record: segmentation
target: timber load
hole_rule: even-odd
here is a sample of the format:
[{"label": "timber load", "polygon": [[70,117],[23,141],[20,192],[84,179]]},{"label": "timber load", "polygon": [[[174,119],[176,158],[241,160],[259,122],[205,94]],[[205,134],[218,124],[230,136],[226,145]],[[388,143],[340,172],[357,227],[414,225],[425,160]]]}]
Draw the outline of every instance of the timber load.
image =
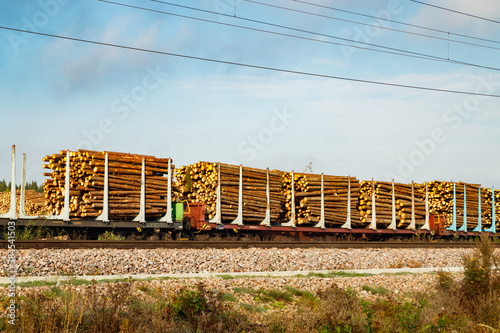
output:
[{"label": "timber load", "polygon": [[[47,213],[45,205],[44,194],[42,193],[38,193],[33,190],[27,190],[25,193],[25,200],[24,211],[26,215],[36,216],[37,215],[42,215]],[[10,208],[11,192],[0,193],[0,214],[4,214],[8,212]],[[18,189],[16,199],[17,206],[16,209],[16,213],[19,214],[20,204],[20,192]]]},{"label": "timber load", "polygon": [[[414,211],[414,219],[421,222],[425,220],[425,185],[419,184],[406,184],[377,181],[362,181],[359,192],[359,203],[360,219],[363,224],[372,222],[373,208],[375,208],[376,223],[385,227],[387,227],[393,224],[393,202],[394,208],[395,224],[391,227],[402,228],[408,228],[412,222],[412,211]],[[373,197],[375,200],[375,207],[373,205]]]},{"label": "timber load", "polygon": [[[479,220],[479,216],[481,215],[481,227],[486,228],[492,224],[492,218],[493,200],[492,196],[493,190],[488,188],[480,188],[480,185],[461,182],[456,183],[441,181],[433,181],[428,184],[429,188],[429,204],[430,214],[441,215],[445,215],[445,226],[450,227],[453,223],[454,198],[453,193],[453,188],[455,184],[455,205],[457,222],[460,226],[465,214],[469,230],[477,227]],[[495,190],[495,211],[497,215],[500,211],[500,191]],[[497,218],[496,225],[499,225]],[[482,211],[479,215],[479,209]],[[464,207],[464,200],[466,204]]]},{"label": "timber load", "polygon": [[[79,150],[69,152],[70,158],[69,172],[70,180],[70,218],[80,218],[97,217],[102,213],[103,205],[105,177],[105,161],[106,153],[108,154],[108,173],[109,217],[116,220],[129,220],[138,215],[140,208],[142,165],[144,160],[145,168],[145,216],[150,219],[162,217],[166,214],[167,203],[168,166],[172,159],[151,156],[113,152],[101,152],[86,150]],[[46,205],[53,215],[58,215],[62,212],[64,205],[64,198],[67,155],[65,151],[44,157],[44,168],[53,170],[43,175],[50,177],[44,182],[44,189]],[[173,191],[177,190],[173,186]]]},{"label": "timber load", "polygon": [[[269,174],[269,192],[270,222],[275,223],[283,219],[285,212],[285,199],[281,191],[281,176],[283,172],[274,170],[267,172],[267,170],[238,166],[220,163],[221,217],[221,222],[232,222],[238,217],[239,203],[240,171],[242,182],[242,199],[243,203],[242,214],[246,224],[257,224],[263,222],[266,216],[267,202],[267,180]],[[210,220],[216,217],[217,192],[219,169],[219,163],[207,162],[200,162],[176,169],[176,180],[181,195],[180,200],[186,200],[191,203],[199,202],[205,204],[206,212],[206,218]]]},{"label": "timber load", "polygon": [[483,198],[484,206],[484,210],[482,209],[484,221],[483,223],[487,225],[485,226],[491,225],[492,222],[493,194],[494,191],[494,201],[496,226],[500,228],[500,190],[493,190],[488,188],[480,191]]},{"label": "timber load", "polygon": [[[270,223],[288,223],[292,218],[292,173],[275,170],[267,170],[224,164],[220,163],[221,207],[221,221],[226,222],[237,221],[239,210],[239,189],[240,171],[242,179],[242,215],[245,223],[252,224],[262,223],[266,217],[267,201],[267,181],[269,177],[269,193]],[[217,192],[219,164],[210,162],[199,162],[188,166],[184,166],[176,170],[177,185],[183,195],[179,200],[186,200],[191,203],[200,202],[206,205],[206,218],[210,220],[216,216]],[[352,218],[356,220],[354,225],[358,225],[357,202],[359,187],[359,181],[353,177],[323,176],[323,185],[325,221],[325,226],[340,226],[346,222],[348,217],[348,203],[349,181],[351,198],[350,205]],[[294,183],[294,196],[295,216],[294,225],[314,225],[320,222],[321,212],[321,175],[293,173]]]},{"label": "timber load", "polygon": [[[352,226],[362,226],[359,222],[359,214],[357,210],[360,184],[358,180],[354,177],[334,176],[323,175],[323,179],[324,213],[325,227],[340,227],[348,220],[348,207],[350,210],[350,217],[352,220]],[[315,225],[321,221],[321,200],[322,176],[317,174],[293,173],[296,222],[297,225]],[[286,211],[285,218],[291,220],[292,177],[292,173],[283,173],[281,181],[282,185],[282,192],[286,198]]]},{"label": "timber load", "polygon": [[[203,161],[175,169],[169,158],[123,153],[80,150],[69,152],[69,206],[70,218],[86,218],[93,219],[101,215],[105,205],[104,201],[106,153],[108,157],[108,168],[109,220],[131,220],[140,215],[142,175],[145,177],[144,219],[153,220],[167,215],[168,175],[170,169],[172,202],[200,203],[205,206],[205,221],[240,224],[295,226],[329,228],[362,228],[417,229],[426,223],[427,205],[429,214],[444,218],[444,226],[453,230],[462,225],[467,226],[461,231],[478,229],[480,215],[482,229],[491,227],[494,207],[496,224],[500,225],[500,191],[481,187],[476,184],[437,181],[421,184],[406,184],[377,181],[360,181],[354,177],[325,175],[268,170]],[[45,213],[60,215],[64,207],[66,174],[67,152],[62,152],[44,157],[44,168],[52,170],[44,175],[50,177],[44,182]],[[28,214],[37,214],[29,207]]]}]

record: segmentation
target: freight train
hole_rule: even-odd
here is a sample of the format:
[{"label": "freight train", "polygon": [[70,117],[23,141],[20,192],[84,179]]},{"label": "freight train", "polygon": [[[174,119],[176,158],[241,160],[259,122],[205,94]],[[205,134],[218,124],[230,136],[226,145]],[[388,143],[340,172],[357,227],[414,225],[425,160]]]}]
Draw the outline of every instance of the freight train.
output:
[{"label": "freight train", "polygon": [[[164,239],[175,239],[181,237],[192,239],[219,237],[235,238],[256,237],[264,238],[291,237],[302,240],[321,239],[351,239],[361,238],[376,239],[384,237],[411,237],[415,235],[427,235],[443,237],[474,237],[482,234],[497,235],[498,192],[476,186],[471,188],[468,184],[449,183],[449,192],[440,195],[435,191],[430,194],[428,184],[398,186],[393,182],[378,184],[389,194],[380,199],[373,180],[360,183],[352,177],[338,177],[319,175],[308,175],[309,179],[314,179],[317,185],[298,191],[298,182],[307,183],[305,174],[285,173],[212,163],[198,164],[197,168],[210,169],[214,183],[210,194],[201,197],[193,194],[189,188],[179,192],[179,187],[192,187],[195,180],[192,167],[177,169],[182,175],[182,181],[174,181],[175,170],[169,158],[165,173],[166,177],[160,178],[146,166],[146,158],[134,171],[139,180],[134,201],[125,197],[118,205],[136,213],[133,217],[120,216],[113,213],[117,204],[111,203],[112,183],[116,181],[113,167],[118,163],[108,160],[108,153],[99,153],[106,157],[101,162],[103,177],[90,177],[98,180],[101,195],[94,198],[92,206],[99,207],[98,213],[78,216],[71,212],[72,184],[70,168],[72,162],[70,152],[61,152],[60,157],[62,168],[58,169],[62,179],[61,208],[58,213],[32,216],[25,213],[26,157],[24,153],[19,200],[16,191],[16,153],[13,145],[10,202],[10,207],[7,213],[0,215],[0,225],[23,227],[33,225],[70,230],[86,230],[97,235],[105,230],[114,230],[118,233],[129,233],[147,235],[160,235]],[[151,192],[162,193],[160,207],[151,214],[150,198]],[[308,221],[299,216],[301,207],[308,195],[311,207]],[[449,212],[445,214],[434,206],[449,202]],[[231,179],[221,178],[221,170],[232,170]],[[327,187],[335,182],[342,183],[345,188],[332,190]],[[284,180],[278,181],[277,174],[287,179],[287,189],[283,192]],[[259,175],[259,182],[253,181],[249,175]],[[254,188],[259,194],[252,197],[248,196]],[[154,191],[145,184],[156,183]],[[333,196],[336,207],[329,207]],[[207,174],[196,176],[205,180]],[[20,203],[16,211],[16,199]],[[285,207],[281,213],[278,207]],[[277,191],[283,195],[281,200]]]}]

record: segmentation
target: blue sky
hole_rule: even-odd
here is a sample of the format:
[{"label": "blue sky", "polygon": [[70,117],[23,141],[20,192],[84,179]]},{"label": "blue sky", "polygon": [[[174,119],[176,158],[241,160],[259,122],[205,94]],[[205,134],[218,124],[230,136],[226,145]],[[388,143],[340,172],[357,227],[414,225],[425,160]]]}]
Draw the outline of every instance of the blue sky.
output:
[{"label": "blue sky", "polygon": [[[23,151],[28,157],[28,179],[43,181],[42,157],[60,150],[81,148],[139,153],[173,158],[176,165],[190,164],[200,160],[225,162],[249,166],[302,172],[311,162],[313,173],[356,176],[360,179],[396,180],[402,182],[440,180],[466,181],[499,188],[500,98],[457,94],[392,87],[251,68],[117,48],[27,34],[0,29],[0,109],[2,124],[0,151],[0,178],[10,178],[10,151],[12,143],[17,146],[19,168]],[[203,12],[152,1],[115,0],[120,3],[150,9],[156,12],[93,0],[0,1],[0,26],[197,57],[347,78],[500,95],[500,32],[500,24],[441,10],[406,0],[349,1],[337,0],[304,0],[317,4],[450,32],[450,35],[288,0],[256,1],[232,0],[164,1],[214,12]],[[433,4],[500,21],[500,3],[492,0],[428,0]],[[404,56],[349,47],[348,45],[383,50],[390,48],[477,65],[473,66]],[[411,34],[336,20],[324,16],[407,31]],[[269,33],[235,27],[228,24],[275,32]],[[200,18],[214,22],[203,22],[171,14]],[[354,39],[363,45],[332,38]],[[473,36],[484,40],[461,37],[456,34]],[[470,44],[447,42],[448,38]]]}]

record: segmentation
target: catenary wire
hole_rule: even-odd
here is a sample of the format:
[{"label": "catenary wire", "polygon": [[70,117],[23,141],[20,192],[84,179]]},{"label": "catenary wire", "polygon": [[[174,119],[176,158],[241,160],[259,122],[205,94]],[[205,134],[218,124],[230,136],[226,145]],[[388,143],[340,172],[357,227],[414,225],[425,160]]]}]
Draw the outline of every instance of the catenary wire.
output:
[{"label": "catenary wire", "polygon": [[248,27],[227,23],[167,12],[153,9],[125,4],[106,0],[98,0],[98,1],[111,4],[169,15],[222,25],[272,34],[288,37],[324,43],[349,47],[376,52],[416,58],[441,62],[468,66],[492,70],[496,71],[500,71],[500,68],[480,65],[426,54],[408,51],[401,49],[387,47],[375,44],[352,40],[347,38],[343,38],[314,32],[285,26],[247,18],[239,17],[234,17],[230,15],[202,9],[194,7],[190,7],[158,0],[151,0],[151,1],[184,8],[215,14],[248,21],[306,33],[362,44],[370,45],[376,47],[397,51],[395,52],[364,47],[322,40],[287,34],[266,30]]},{"label": "catenary wire", "polygon": [[447,8],[431,4],[415,0],[410,0],[410,1],[428,6],[455,13],[471,17],[487,21],[495,23],[500,23],[500,21],[495,20],[479,16],[467,13],[460,11]]},{"label": "catenary wire", "polygon": [[319,14],[311,12],[300,10],[287,7],[270,4],[252,0],[243,0],[243,1],[269,7],[300,13],[334,20],[377,28],[401,33],[434,39],[443,41],[450,42],[472,46],[491,49],[500,50],[499,47],[490,46],[486,45],[467,42],[441,37],[429,35],[428,34],[418,33],[377,25],[350,20],[335,17],[327,15]]},{"label": "catenary wire", "polygon": [[[213,11],[168,2],[159,0],[150,0],[150,1],[178,7],[203,12],[220,15],[247,21],[271,26],[320,36],[371,46],[409,54],[417,56],[419,58],[430,58],[442,60],[449,60],[444,58],[427,54],[409,51],[397,48],[388,47],[381,45],[359,41],[341,37],[325,34],[315,32],[286,26],[258,20],[247,18],[240,16],[236,16],[220,13]],[[192,17],[185,16],[166,12],[162,12],[162,13],[198,20],[237,27],[245,29],[255,30],[268,33],[282,35],[287,37],[304,38],[304,37],[279,33],[266,30],[250,28],[242,26],[218,22]],[[135,8],[140,9],[161,12],[156,10],[113,2],[105,0],[98,0],[98,1]],[[384,52],[384,51],[350,45],[346,44],[327,42],[337,45],[352,47],[375,51]],[[320,40],[306,38],[304,39],[320,42],[324,42]],[[392,54],[400,54],[402,53],[386,52]]]},{"label": "catenary wire", "polygon": [[119,48],[129,50],[176,57],[222,64],[257,69],[314,77],[347,81],[393,87],[404,88],[428,91],[466,95],[490,97],[500,98],[500,95],[492,94],[487,94],[476,92],[435,88],[429,87],[410,85],[379,81],[359,79],[339,76],[285,69],[237,62],[182,54],[162,51],[148,49],[130,46],[110,43],[102,42],[79,38],[38,32],[4,26],[0,26],[0,29],[48,37],[97,45]]},{"label": "catenary wire", "polygon": [[346,10],[339,8],[323,5],[306,1],[300,0],[290,0],[296,2],[306,4],[317,7],[322,8],[334,10],[340,12],[346,13],[359,16],[385,21],[412,27],[426,30],[431,31],[443,33],[461,37],[473,39],[494,43],[500,44],[500,41],[473,36],[443,30],[404,22],[395,20],[388,19],[366,14]]}]

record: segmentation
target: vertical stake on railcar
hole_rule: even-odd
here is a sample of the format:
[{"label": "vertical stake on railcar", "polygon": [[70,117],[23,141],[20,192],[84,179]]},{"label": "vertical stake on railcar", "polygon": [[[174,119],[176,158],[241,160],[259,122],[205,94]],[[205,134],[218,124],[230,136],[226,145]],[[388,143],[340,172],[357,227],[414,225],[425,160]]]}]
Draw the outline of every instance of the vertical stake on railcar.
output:
[{"label": "vertical stake on railcar", "polygon": [[10,207],[9,211],[5,214],[0,215],[1,218],[9,218],[12,220],[16,220],[17,216],[16,211],[16,176],[15,169],[16,165],[15,160],[15,145],[12,146],[11,167],[11,194]]},{"label": "vertical stake on railcar", "polygon": [[391,223],[388,227],[388,229],[396,231],[396,211],[395,190],[394,179],[392,179],[392,219]]},{"label": "vertical stake on railcar", "polygon": [[373,178],[372,179],[372,219],[370,225],[367,227],[370,229],[375,230],[377,229],[376,212],[376,205],[375,198],[376,200],[375,191],[375,184]]},{"label": "vertical stake on railcar", "polygon": [[26,172],[26,155],[24,152],[23,155],[22,173],[21,184],[20,202],[19,207],[19,218],[22,218],[26,217],[25,210],[25,198]]},{"label": "vertical stake on railcar", "polygon": [[424,226],[423,226],[419,229],[424,230],[430,230],[430,220],[429,201],[428,188],[428,184],[426,181],[425,186],[425,221]]},{"label": "vertical stake on railcar", "polygon": [[109,164],[108,153],[106,153],[105,156],[105,162],[104,179],[103,200],[103,208],[102,213],[95,219],[98,221],[102,221],[106,223],[109,222]]},{"label": "vertical stake on railcar", "polygon": [[340,227],[343,228],[350,230],[352,229],[351,224],[351,191],[350,174],[348,177],[348,186],[347,209],[347,213],[346,222]]},{"label": "vertical stake on railcar", "polygon": [[464,198],[463,215],[463,225],[457,230],[460,231],[467,232],[467,212],[466,201],[467,203],[466,196],[466,186],[464,182]]},{"label": "vertical stake on railcar", "polygon": [[411,230],[415,230],[416,228],[415,209],[415,204],[414,187],[414,183],[412,180],[411,187],[411,221],[407,229]]},{"label": "vertical stake on railcar", "polygon": [[324,175],[322,172],[321,177],[321,196],[320,201],[321,199],[320,206],[320,211],[321,209],[320,216],[320,221],[314,226],[318,228],[325,229],[325,225],[324,198]]},{"label": "vertical stake on railcar", "polygon": [[456,185],[454,181],[453,183],[453,207],[452,224],[450,227],[446,228],[446,230],[455,231],[457,231],[456,226],[456,218],[457,214],[456,207]]},{"label": "vertical stake on railcar", "polygon": [[136,222],[144,223],[146,222],[145,217],[145,180],[146,182],[145,175],[145,158],[143,158],[142,161],[141,183],[140,207],[139,214],[132,220]]},{"label": "vertical stake on railcar", "polygon": [[492,225],[487,229],[483,231],[488,232],[496,233],[496,224],[495,205],[495,196],[494,189],[492,186]]},{"label": "vertical stake on railcar", "polygon": [[269,168],[267,168],[266,175],[267,175],[266,196],[266,214],[264,220],[259,224],[262,225],[269,227],[271,226],[270,221],[271,220],[270,215],[270,185],[269,172]]},{"label": "vertical stake on railcar", "polygon": [[172,170],[171,161],[172,161],[169,157],[168,164],[168,173],[167,178],[168,176],[167,185],[167,208],[165,216],[164,216],[158,220],[160,222],[173,223],[172,216]]},{"label": "vertical stake on railcar", "polygon": [[294,172],[292,169],[291,176],[291,217],[290,221],[286,223],[282,223],[281,226],[287,226],[295,228],[295,203],[294,184]]},{"label": "vertical stake on railcar", "polygon": [[478,223],[476,227],[476,228],[473,229],[473,232],[482,232],[481,220],[482,216],[481,218],[482,213],[481,208],[481,188],[479,185],[478,192],[478,199],[479,197],[478,204]]},{"label": "vertical stake on railcar", "polygon": [[351,178],[350,174],[347,178],[347,215],[345,223],[341,226],[341,228],[350,230],[352,229],[351,226]]},{"label": "vertical stake on railcar", "polygon": [[70,162],[71,164],[70,157],[70,152],[68,148],[66,155],[66,162],[65,189],[64,206],[62,216],[63,221],[70,221],[69,215],[70,205]]},{"label": "vertical stake on railcar", "polygon": [[239,185],[238,206],[238,214],[236,218],[230,223],[232,224],[236,224],[240,226],[244,225],[243,224],[243,168],[241,164],[240,166]]},{"label": "vertical stake on railcar", "polygon": [[222,224],[221,217],[221,167],[220,162],[218,162],[218,175],[217,179],[216,200],[216,211],[215,216],[208,222],[211,223]]},{"label": "vertical stake on railcar", "polygon": [[24,152],[23,157],[22,173],[21,188],[20,200],[19,211],[19,218],[22,219],[36,219],[40,216],[36,215],[26,215],[25,209],[26,193],[25,194],[26,188],[26,155]]}]

